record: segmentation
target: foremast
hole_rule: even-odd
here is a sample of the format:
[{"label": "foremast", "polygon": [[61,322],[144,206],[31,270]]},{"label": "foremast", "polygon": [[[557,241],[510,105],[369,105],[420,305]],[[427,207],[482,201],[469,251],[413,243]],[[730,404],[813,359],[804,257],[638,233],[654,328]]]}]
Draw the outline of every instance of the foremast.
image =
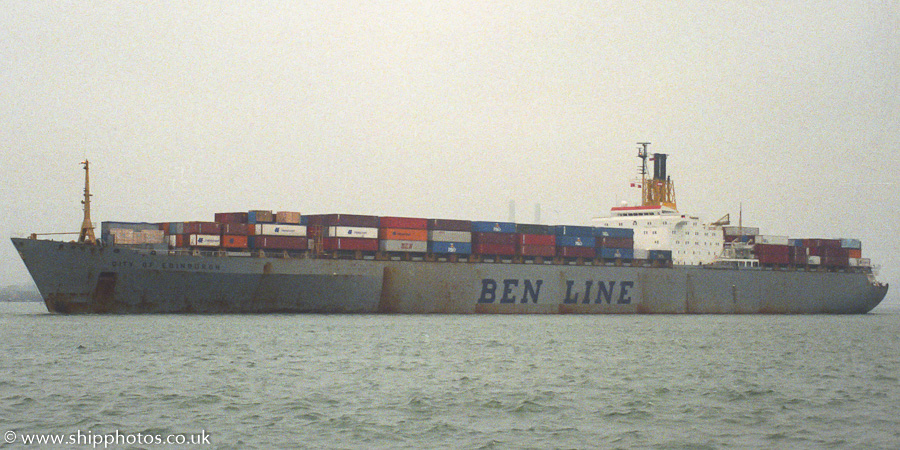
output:
[{"label": "foremast", "polygon": [[86,242],[92,244],[96,244],[96,239],[94,233],[94,228],[91,220],[90,211],[90,197],[91,197],[89,185],[89,162],[87,159],[81,163],[84,167],[85,173],[84,199],[82,201],[84,212],[83,220],[79,234],[78,242]]}]

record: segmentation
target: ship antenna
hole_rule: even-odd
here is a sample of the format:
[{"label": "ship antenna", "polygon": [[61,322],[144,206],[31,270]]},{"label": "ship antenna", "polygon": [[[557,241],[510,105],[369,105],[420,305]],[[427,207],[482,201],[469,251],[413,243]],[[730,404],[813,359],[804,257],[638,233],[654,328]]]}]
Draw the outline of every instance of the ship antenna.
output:
[{"label": "ship antenna", "polygon": [[648,173],[647,164],[648,153],[647,149],[651,142],[639,142],[640,147],[638,149],[638,156],[641,160],[641,165],[639,169],[639,173],[641,178],[642,200],[641,204],[645,206],[649,204],[648,197],[649,181],[647,178]]},{"label": "ship antenna", "polygon": [[96,239],[94,233],[94,228],[91,221],[90,212],[90,198],[91,196],[89,186],[89,162],[86,158],[81,164],[84,166],[85,174],[84,201],[83,199],[82,203],[84,206],[84,217],[79,236],[78,242],[87,242],[91,244],[96,244]]}]

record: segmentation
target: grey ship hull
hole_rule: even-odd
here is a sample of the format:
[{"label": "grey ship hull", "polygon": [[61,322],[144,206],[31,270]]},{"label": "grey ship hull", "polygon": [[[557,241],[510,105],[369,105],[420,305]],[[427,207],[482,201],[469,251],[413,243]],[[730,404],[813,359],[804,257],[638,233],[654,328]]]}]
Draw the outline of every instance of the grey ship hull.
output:
[{"label": "grey ship hull", "polygon": [[719,313],[867,313],[882,301],[889,286],[876,283],[868,273],[756,269],[723,269],[690,266],[652,267],[454,262],[444,261],[392,261],[179,254],[120,246],[103,246],[12,238],[51,313],[533,313],[542,314]]}]

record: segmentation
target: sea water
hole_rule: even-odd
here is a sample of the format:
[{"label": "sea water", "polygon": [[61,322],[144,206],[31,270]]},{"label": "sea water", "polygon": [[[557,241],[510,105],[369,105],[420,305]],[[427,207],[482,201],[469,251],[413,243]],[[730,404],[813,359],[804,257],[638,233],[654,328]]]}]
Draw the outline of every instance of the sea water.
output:
[{"label": "sea water", "polygon": [[27,447],[22,439],[54,435],[70,448],[104,448],[136,447],[153,447],[173,435],[202,448],[895,448],[900,442],[900,310],[882,307],[867,315],[757,315],[495,316],[473,315],[207,315],[71,316],[48,314],[42,304],[0,304],[0,427],[6,448]]}]

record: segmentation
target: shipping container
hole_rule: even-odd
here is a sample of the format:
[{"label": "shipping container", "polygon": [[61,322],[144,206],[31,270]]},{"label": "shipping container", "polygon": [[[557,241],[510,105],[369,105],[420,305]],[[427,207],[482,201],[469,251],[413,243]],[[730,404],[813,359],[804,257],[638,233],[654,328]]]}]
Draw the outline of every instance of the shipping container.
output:
[{"label": "shipping container", "polygon": [[428,219],[428,229],[431,230],[454,231],[467,232],[472,232],[472,222],[465,220],[439,219]]},{"label": "shipping container", "polygon": [[281,236],[259,235],[257,236],[249,236],[248,241],[249,247],[254,249],[275,250],[307,250],[309,239],[301,236]]},{"label": "shipping container", "polygon": [[379,238],[385,240],[398,240],[421,241],[428,241],[428,231],[424,229],[388,228],[381,228],[379,232]]},{"label": "shipping container", "polygon": [[[379,242],[377,239],[344,237],[329,237],[323,239],[323,246],[326,251],[344,250],[345,251],[377,251],[379,248]],[[376,231],[376,238],[377,236],[377,229]]]},{"label": "shipping container", "polygon": [[281,224],[290,224],[299,225],[301,221],[301,212],[284,211],[280,211],[275,214],[275,222]]},{"label": "shipping container", "polygon": [[594,237],[594,231],[592,227],[586,226],[559,225],[554,227],[553,233],[558,236],[577,237]]},{"label": "shipping container", "polygon": [[759,235],[759,228],[755,227],[724,226],[723,229],[724,235],[731,236],[754,236]]},{"label": "shipping container", "polygon": [[517,234],[517,244],[528,246],[556,246],[556,236],[549,234]]},{"label": "shipping container", "polygon": [[553,235],[554,233],[552,227],[548,225],[532,224],[516,224],[516,233],[524,234],[539,235]]},{"label": "shipping container", "polygon": [[342,214],[327,214],[323,215],[313,215],[307,216],[307,225],[312,226],[334,227],[335,226],[369,228],[378,228],[380,223],[380,218],[376,216],[360,215]]},{"label": "shipping container", "polygon": [[134,231],[153,230],[158,230],[160,228],[158,223],[141,222],[127,222],[105,221],[101,223],[101,234],[107,230],[112,229],[126,229]]},{"label": "shipping container", "polygon": [[379,235],[379,229],[375,227],[343,226],[329,226],[326,231],[326,236],[332,238],[352,238],[373,239],[377,239]]},{"label": "shipping container", "polygon": [[217,234],[189,234],[189,245],[193,247],[219,247],[221,244],[221,236]]},{"label": "shipping container", "polygon": [[380,228],[387,228],[410,229],[428,229],[428,219],[420,218],[398,217],[380,217]]},{"label": "shipping container", "polygon": [[259,223],[274,223],[275,217],[271,210],[252,210],[248,212],[248,223],[254,224]]},{"label": "shipping container", "polygon": [[517,238],[516,239],[517,234],[509,233],[483,232],[472,232],[472,241],[474,244],[503,245],[510,245],[515,246]]},{"label": "shipping container", "polygon": [[829,246],[820,246],[818,247],[810,247],[806,248],[808,255],[812,256],[829,257],[845,258],[849,257],[849,249],[837,247]]},{"label": "shipping container", "polygon": [[255,230],[256,225],[252,224],[242,223],[223,223],[221,226],[221,233],[224,235],[241,235],[245,236],[253,234]]},{"label": "shipping container", "polygon": [[859,265],[862,267],[871,267],[871,259],[869,258],[859,258]]},{"label": "shipping container", "polygon": [[476,221],[472,221],[471,226],[473,232],[482,233],[516,233],[516,224],[511,222]]},{"label": "shipping container", "polygon": [[629,248],[599,248],[599,256],[604,259],[626,259],[628,260],[633,259],[634,254],[634,250]]},{"label": "shipping container", "polygon": [[597,240],[596,245],[600,247],[615,248],[634,248],[634,239],[630,237],[604,237]]},{"label": "shipping container", "polygon": [[559,247],[596,247],[596,239],[592,236],[580,236],[558,235],[556,238],[556,245]]},{"label": "shipping container", "polygon": [[819,256],[808,256],[807,259],[809,265],[820,265],[821,261],[821,257]]},{"label": "shipping container", "polygon": [[807,255],[807,251],[805,248],[792,245],[789,245],[789,264],[800,265],[808,265]]},{"label": "shipping container", "polygon": [[798,247],[803,247],[803,239],[789,239],[788,244],[788,245]]},{"label": "shipping container", "polygon": [[428,248],[428,243],[424,240],[381,240],[379,247],[382,252],[398,252],[421,253],[427,252]]},{"label": "shipping container", "polygon": [[753,250],[760,264],[789,264],[791,260],[791,255],[790,251],[792,247],[786,244],[762,244],[758,243],[754,246]]},{"label": "shipping container", "polygon": [[170,222],[168,226],[167,234],[173,234],[177,235],[184,234],[184,222]]},{"label": "shipping container", "polygon": [[248,235],[233,235],[223,234],[221,240],[221,247],[226,248],[248,248]]},{"label": "shipping container", "polygon": [[633,238],[634,234],[634,230],[629,228],[620,228],[600,227],[596,227],[598,228],[593,228],[594,236],[598,237],[627,238]]},{"label": "shipping container", "polygon": [[105,230],[101,239],[108,244],[121,245],[133,245],[135,242],[134,237],[135,231],[131,229],[119,228],[112,228]]},{"label": "shipping container", "polygon": [[[516,246],[512,244],[507,245],[503,244],[481,243],[475,243],[473,246],[473,253],[483,255],[512,256],[516,254]],[[490,233],[493,234],[502,234],[500,233]],[[515,236],[511,234],[507,234],[510,236]]]},{"label": "shipping container", "polygon": [[852,249],[848,249],[848,257],[853,258],[857,258],[857,259],[862,257],[862,254],[860,249],[854,249],[850,248]]},{"label": "shipping container", "polygon": [[463,231],[435,230],[430,230],[428,233],[428,240],[438,242],[460,242],[471,243],[472,239],[472,235],[471,232]]},{"label": "shipping container", "polygon": [[469,242],[451,242],[436,241],[432,242],[428,242],[428,252],[435,254],[456,254],[467,255],[472,253],[472,244]]},{"label": "shipping container", "polygon": [[808,248],[821,247],[837,248],[841,248],[841,241],[838,239],[803,239],[803,246]]},{"label": "shipping container", "polygon": [[763,244],[766,245],[790,245],[790,240],[788,236],[762,235],[757,235],[754,240],[757,245]]},{"label": "shipping container", "polygon": [[[633,249],[633,259],[640,260],[646,260],[650,259],[650,251],[646,249]],[[599,255],[601,249],[599,246],[596,250]]]},{"label": "shipping container", "polygon": [[252,234],[258,235],[285,236],[301,236],[305,237],[307,234],[307,227],[302,225],[280,224],[256,224],[254,226]]},{"label": "shipping container", "polygon": [[552,257],[556,255],[556,247],[553,245],[533,245],[525,244],[517,246],[517,254],[521,256],[544,257]]},{"label": "shipping container", "polygon": [[148,230],[143,230],[134,234],[135,238],[135,244],[147,244],[151,245],[162,244],[166,242],[165,238],[165,234],[163,230],[156,229],[158,230],[146,229]]},{"label": "shipping container", "polygon": [[[651,260],[668,261],[672,260],[672,250],[649,250],[647,255],[645,259]],[[637,258],[637,250],[635,250],[635,259],[641,259],[643,258]]]},{"label": "shipping container", "polygon": [[214,213],[214,221],[219,223],[240,224],[247,224],[249,219],[249,214],[246,212],[225,212],[221,213]]},{"label": "shipping container", "polygon": [[183,234],[214,235],[221,234],[221,224],[214,222],[208,222],[192,221],[192,222],[183,222]]},{"label": "shipping container", "polygon": [[842,248],[853,249],[861,250],[861,241],[857,239],[841,239],[841,246]]},{"label": "shipping container", "polygon": [[[561,247],[557,246],[557,256],[569,258],[587,258],[592,259],[596,256],[596,252],[594,246],[588,247],[568,247],[570,246]],[[563,235],[558,237],[564,237]]]}]

